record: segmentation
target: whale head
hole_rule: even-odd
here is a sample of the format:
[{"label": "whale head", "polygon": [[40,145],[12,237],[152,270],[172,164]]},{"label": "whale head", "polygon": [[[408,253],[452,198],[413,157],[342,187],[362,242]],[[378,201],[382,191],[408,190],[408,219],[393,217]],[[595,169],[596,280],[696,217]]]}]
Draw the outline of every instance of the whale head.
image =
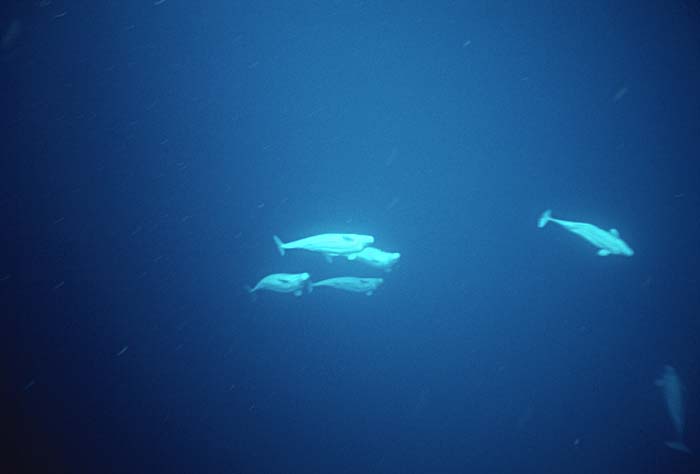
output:
[{"label": "whale head", "polygon": [[610,247],[612,247],[608,250],[612,253],[627,256],[629,257],[634,255],[634,250],[622,239],[618,230],[613,228],[609,230],[610,243]]},{"label": "whale head", "polygon": [[400,252],[386,252],[380,256],[376,256],[373,260],[373,265],[384,268],[389,269],[396,263],[397,263],[401,256]]},{"label": "whale head", "polygon": [[388,252],[369,246],[364,248],[360,253],[348,255],[348,259],[352,260],[356,258],[374,267],[383,269],[390,272],[391,267],[400,259],[401,255],[399,252]]},{"label": "whale head", "polygon": [[634,255],[634,251],[627,243],[620,239],[617,243],[617,253],[621,254],[622,255],[630,257]]},{"label": "whale head", "polygon": [[358,242],[364,245],[365,247],[370,245],[373,244],[375,240],[373,236],[369,235],[358,235],[357,238]]}]

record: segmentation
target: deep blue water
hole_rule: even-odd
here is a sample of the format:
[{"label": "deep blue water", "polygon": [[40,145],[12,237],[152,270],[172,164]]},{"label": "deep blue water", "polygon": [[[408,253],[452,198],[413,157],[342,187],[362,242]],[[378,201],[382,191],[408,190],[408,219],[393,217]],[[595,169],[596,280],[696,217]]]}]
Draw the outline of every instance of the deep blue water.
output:
[{"label": "deep blue water", "polygon": [[[669,450],[663,442],[675,437],[660,390],[653,385],[666,363],[675,367],[687,389],[686,444],[700,452],[699,279],[700,7],[697,2],[350,2],[17,1],[4,5],[0,34],[7,135],[3,175],[12,179],[1,195],[9,254],[2,261],[0,291],[7,305],[9,424],[14,439],[4,472],[413,473],[699,473],[697,456]],[[298,250],[279,257],[271,235],[290,240],[325,232],[372,233],[379,248],[402,252],[401,261],[389,275],[339,258],[330,265],[319,255]],[[305,271],[315,280],[341,275],[384,276],[385,284],[371,297],[321,288],[302,297],[261,291],[253,302],[243,288],[270,273]],[[636,255],[598,257],[594,247],[553,224],[538,230],[537,217],[549,207],[555,216],[618,229]]]}]

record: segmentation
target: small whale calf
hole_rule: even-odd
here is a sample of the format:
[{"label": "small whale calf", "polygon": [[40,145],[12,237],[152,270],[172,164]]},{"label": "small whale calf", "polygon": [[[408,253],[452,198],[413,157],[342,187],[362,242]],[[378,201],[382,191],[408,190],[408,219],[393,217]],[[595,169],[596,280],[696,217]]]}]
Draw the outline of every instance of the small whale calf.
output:
[{"label": "small whale calf", "polygon": [[302,296],[303,290],[310,278],[309,273],[304,272],[296,274],[282,273],[271,274],[263,278],[252,288],[247,287],[247,292],[252,293],[261,290],[266,290],[283,293],[292,293],[296,296]]},{"label": "small whale calf", "polygon": [[608,231],[602,229],[594,225],[587,223],[569,221],[553,218],[550,210],[546,210],[541,216],[538,221],[538,228],[542,228],[550,221],[559,224],[567,230],[581,237],[595,246],[599,248],[598,253],[599,256],[617,255],[632,256],[634,252],[625,241],[621,238],[619,233],[616,229],[612,228]]},{"label": "small whale calf", "polygon": [[326,233],[312,236],[290,242],[285,243],[277,236],[272,236],[280,255],[284,256],[286,250],[297,249],[303,249],[309,251],[321,253],[329,259],[335,256],[344,256],[352,260],[357,253],[362,251],[366,247],[374,242],[374,237],[369,235],[342,233]]},{"label": "small whale calf", "polygon": [[665,365],[663,374],[655,381],[655,385],[661,388],[666,405],[667,410],[675,431],[677,439],[674,441],[668,441],[665,443],[669,448],[687,453],[691,453],[690,449],[686,446],[683,440],[685,420],[684,387],[676,371],[672,366]]},{"label": "small whale calf", "polygon": [[355,260],[376,268],[382,269],[387,272],[391,271],[391,268],[399,261],[401,254],[398,252],[388,252],[372,247],[365,247],[362,251],[348,257]]},{"label": "small whale calf", "polygon": [[337,277],[315,282],[311,282],[309,286],[309,291],[312,291],[314,287],[326,286],[346,291],[364,293],[369,296],[383,283],[383,278],[355,277],[347,276],[345,277]]}]

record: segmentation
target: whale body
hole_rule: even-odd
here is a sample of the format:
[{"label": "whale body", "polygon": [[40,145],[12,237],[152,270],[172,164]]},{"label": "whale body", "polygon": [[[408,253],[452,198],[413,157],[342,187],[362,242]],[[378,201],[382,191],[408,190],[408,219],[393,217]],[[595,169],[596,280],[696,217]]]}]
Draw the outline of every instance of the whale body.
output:
[{"label": "whale body", "polygon": [[661,388],[664,398],[669,416],[672,422],[677,437],[677,441],[667,441],[665,444],[672,449],[688,453],[691,453],[690,449],[686,446],[683,440],[685,417],[684,394],[684,387],[676,371],[672,366],[666,365],[664,368],[664,373],[654,383]]},{"label": "whale body", "polygon": [[261,290],[266,290],[284,293],[292,293],[296,296],[300,296],[310,277],[309,273],[304,272],[296,274],[281,273],[271,274],[263,278],[252,288],[246,288],[249,293],[252,293]]},{"label": "whale body", "polygon": [[391,271],[391,267],[399,261],[401,254],[398,252],[388,252],[372,247],[365,247],[363,250],[354,255],[355,260],[376,268],[382,269],[388,272]]},{"label": "whale body", "polygon": [[309,291],[316,287],[323,286],[327,286],[346,291],[364,293],[369,296],[383,283],[383,278],[355,277],[347,277],[336,277],[316,282],[312,282],[309,286]]},{"label": "whale body", "polygon": [[354,259],[353,255],[361,251],[366,247],[374,242],[374,237],[370,235],[337,233],[329,233],[325,234],[321,234],[285,243],[277,236],[272,236],[280,255],[284,256],[286,250],[297,249],[302,249],[323,254],[328,258],[335,256],[347,256],[350,260]]},{"label": "whale body", "polygon": [[588,223],[569,221],[553,218],[551,214],[552,210],[546,210],[540,217],[538,221],[538,228],[542,228],[550,221],[559,224],[567,230],[581,237],[595,246],[599,248],[598,253],[599,256],[618,255],[630,256],[634,255],[634,251],[620,236],[619,232],[613,228],[607,231]]}]

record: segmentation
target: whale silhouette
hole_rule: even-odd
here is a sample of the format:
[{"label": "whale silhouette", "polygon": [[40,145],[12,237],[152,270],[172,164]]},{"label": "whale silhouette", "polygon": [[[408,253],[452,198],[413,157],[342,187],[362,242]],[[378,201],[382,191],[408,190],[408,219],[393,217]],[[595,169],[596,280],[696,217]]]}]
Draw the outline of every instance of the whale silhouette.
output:
[{"label": "whale silhouette", "polygon": [[328,260],[335,256],[345,256],[351,260],[355,258],[353,255],[363,250],[366,246],[371,245],[374,241],[374,237],[370,235],[335,233],[326,233],[312,236],[290,242],[285,243],[277,236],[272,236],[280,255],[284,256],[286,250],[297,249],[301,249],[324,254]]},{"label": "whale silhouette", "polygon": [[655,381],[655,385],[659,386],[662,390],[668,413],[673,425],[678,439],[674,441],[668,441],[665,443],[669,448],[687,453],[691,453],[690,449],[686,446],[683,440],[684,427],[685,423],[684,387],[676,371],[672,366],[666,365],[662,376]]},{"label": "whale silhouette", "polygon": [[309,273],[304,272],[296,274],[281,273],[271,274],[264,277],[252,288],[246,286],[246,289],[250,294],[260,290],[266,290],[283,293],[292,293],[296,296],[302,295],[302,291],[310,277]]},{"label": "whale silhouette", "polygon": [[612,254],[619,255],[630,256],[634,255],[634,251],[629,246],[620,236],[619,232],[613,228],[607,231],[588,223],[569,221],[558,219],[552,217],[552,211],[547,209],[540,217],[538,221],[538,228],[542,228],[550,221],[559,224],[567,230],[581,237],[595,246],[599,248],[598,253],[599,256],[607,256]]},{"label": "whale silhouette", "polygon": [[383,278],[357,277],[345,276],[347,277],[337,277],[315,282],[311,282],[309,286],[309,291],[312,291],[314,287],[325,286],[332,287],[338,289],[351,292],[357,292],[364,293],[369,296],[383,283]]}]

